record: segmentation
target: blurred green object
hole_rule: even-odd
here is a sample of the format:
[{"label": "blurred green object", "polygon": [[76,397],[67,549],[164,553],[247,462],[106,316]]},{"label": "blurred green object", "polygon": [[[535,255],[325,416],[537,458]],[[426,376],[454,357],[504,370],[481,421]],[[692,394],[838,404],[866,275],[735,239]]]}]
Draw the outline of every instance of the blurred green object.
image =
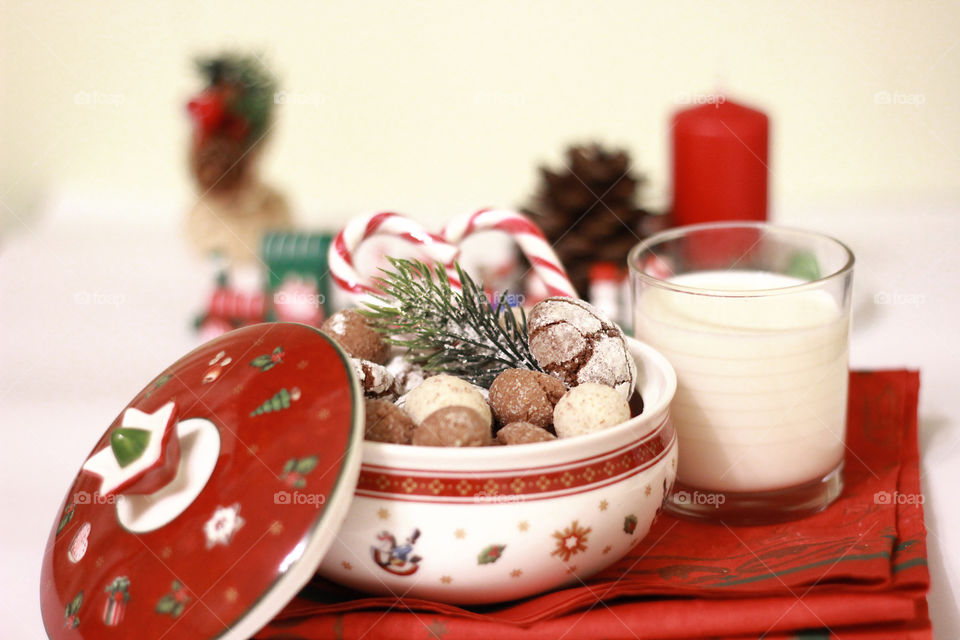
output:
[{"label": "blurred green object", "polygon": [[333,236],[328,233],[315,233],[300,231],[278,231],[265,234],[261,246],[261,254],[267,270],[267,288],[276,309],[277,299],[291,282],[296,282],[314,289],[317,303],[323,307],[323,317],[328,317],[332,312],[330,296],[330,278],[327,260],[327,255]]},{"label": "blurred green object", "polygon": [[802,251],[793,254],[786,272],[786,274],[803,280],[811,281],[818,280],[821,276],[818,260],[814,254],[810,252]]},{"label": "blurred green object", "polygon": [[249,127],[244,136],[251,142],[256,142],[263,136],[271,120],[277,88],[277,80],[264,62],[262,56],[256,53],[246,53],[227,51],[214,56],[198,57],[193,61],[199,74],[206,80],[208,91],[217,91],[225,102],[225,107],[242,117]]}]

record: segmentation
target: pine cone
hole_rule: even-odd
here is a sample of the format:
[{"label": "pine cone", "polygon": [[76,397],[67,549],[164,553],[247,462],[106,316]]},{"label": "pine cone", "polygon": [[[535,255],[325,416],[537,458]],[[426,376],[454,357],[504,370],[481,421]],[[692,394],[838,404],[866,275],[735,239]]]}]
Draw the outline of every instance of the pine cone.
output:
[{"label": "pine cone", "polygon": [[639,240],[646,211],[637,205],[638,187],[644,182],[644,178],[631,172],[631,161],[627,152],[621,149],[605,149],[598,144],[568,147],[566,166],[559,170],[540,167],[541,183],[527,212],[539,224],[566,267],[571,280],[581,295],[586,295],[589,283],[588,274],[590,264],[601,261],[625,264],[627,253]]}]

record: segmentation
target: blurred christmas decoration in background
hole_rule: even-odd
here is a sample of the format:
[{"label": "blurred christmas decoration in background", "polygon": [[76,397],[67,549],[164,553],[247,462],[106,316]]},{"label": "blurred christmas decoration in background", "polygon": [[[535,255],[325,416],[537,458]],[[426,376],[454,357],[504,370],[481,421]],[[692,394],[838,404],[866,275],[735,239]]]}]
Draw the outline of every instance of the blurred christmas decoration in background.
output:
[{"label": "blurred christmas decoration in background", "polygon": [[221,273],[209,298],[206,310],[196,318],[195,323],[203,339],[210,339],[233,329],[266,321],[297,322],[319,327],[331,312],[333,302],[331,294],[327,256],[332,237],[329,233],[291,230],[266,232],[260,244],[259,263],[233,268],[233,283],[228,282],[225,272]]},{"label": "blurred christmas decoration in background", "polygon": [[197,70],[205,82],[204,88],[188,102],[187,109],[193,125],[193,133],[189,153],[189,165],[198,193],[198,199],[189,213],[187,229],[191,241],[201,253],[220,255],[228,268],[237,262],[256,262],[261,239],[265,232],[289,227],[291,223],[290,211],[282,195],[259,179],[257,165],[264,142],[271,129],[277,82],[258,56],[250,54],[225,53],[214,57],[200,58],[196,61]]},{"label": "blurred christmas decoration in background", "polygon": [[735,102],[722,94],[711,94],[709,103],[678,110],[673,114],[671,122],[672,217],[676,226],[700,223],[736,220],[766,221],[768,214],[768,180],[770,172],[769,117],[761,111]]},{"label": "blurred christmas decoration in background", "polygon": [[331,311],[330,282],[327,255],[332,238],[330,234],[286,231],[269,233],[262,238],[261,253],[268,272],[267,287],[271,294],[270,304],[273,310],[271,318],[279,321],[298,322],[318,327]]},{"label": "blurred christmas decoration in background", "polygon": [[[594,290],[603,290],[604,305],[611,317],[623,321],[627,302],[624,288],[626,279],[626,261],[629,250],[643,238],[666,226],[666,216],[653,214],[641,205],[641,190],[646,178],[635,170],[629,153],[623,148],[611,148],[595,143],[571,146],[567,150],[561,168],[540,167],[540,180],[537,191],[525,210],[542,229],[566,268],[572,282],[580,294],[592,299]],[[614,296],[611,287],[622,290]]]},{"label": "blurred christmas decoration in background", "polygon": [[597,143],[573,146],[567,149],[563,166],[557,169],[541,166],[538,190],[525,210],[541,228],[564,264],[575,287],[584,294],[588,291],[590,266],[599,261],[624,266],[628,251],[647,233],[644,224],[649,212],[640,205],[640,188],[646,179],[633,169],[631,158],[626,150],[606,148]]},{"label": "blurred christmas decoration in background", "polygon": [[318,326],[324,320],[327,301],[326,256],[330,235],[293,231],[290,211],[283,196],[259,179],[257,163],[274,121],[274,105],[278,102],[277,81],[260,57],[254,54],[226,53],[213,57],[196,59],[196,67],[206,85],[186,106],[193,126],[188,165],[199,195],[188,216],[187,232],[193,245],[213,262],[215,284],[203,312],[196,319],[196,325],[204,340],[242,326],[275,319],[301,322]]}]

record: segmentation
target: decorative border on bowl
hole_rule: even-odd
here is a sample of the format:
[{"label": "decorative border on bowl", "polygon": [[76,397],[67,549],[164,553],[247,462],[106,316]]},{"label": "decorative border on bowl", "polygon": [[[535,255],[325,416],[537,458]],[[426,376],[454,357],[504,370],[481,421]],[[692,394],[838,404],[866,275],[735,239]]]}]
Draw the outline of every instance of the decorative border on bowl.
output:
[{"label": "decorative border on bowl", "polygon": [[646,437],[611,452],[560,464],[522,469],[495,471],[426,472],[420,470],[395,468],[377,465],[362,464],[356,490],[356,496],[419,502],[490,503],[537,500],[575,494],[609,485],[641,472],[653,466],[666,456],[677,439],[671,419],[668,414],[654,431]]}]

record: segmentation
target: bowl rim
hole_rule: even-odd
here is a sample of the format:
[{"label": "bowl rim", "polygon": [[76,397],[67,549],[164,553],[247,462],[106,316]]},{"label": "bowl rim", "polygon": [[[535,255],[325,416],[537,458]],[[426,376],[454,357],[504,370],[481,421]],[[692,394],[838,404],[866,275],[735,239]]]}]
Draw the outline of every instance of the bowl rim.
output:
[{"label": "bowl rim", "polygon": [[[565,463],[570,456],[581,456],[585,451],[600,452],[614,451],[629,443],[639,442],[663,427],[663,419],[676,393],[677,381],[675,372],[665,356],[647,344],[631,337],[626,337],[628,349],[640,368],[652,367],[663,375],[666,384],[654,403],[648,403],[645,397],[643,413],[613,427],[596,432],[565,439],[511,446],[492,446],[461,448],[456,453],[456,466],[491,471],[535,465],[539,467]],[[448,468],[451,462],[450,447],[434,447],[363,441],[362,464],[403,468]],[[384,465],[384,460],[390,460],[392,464]]]}]

